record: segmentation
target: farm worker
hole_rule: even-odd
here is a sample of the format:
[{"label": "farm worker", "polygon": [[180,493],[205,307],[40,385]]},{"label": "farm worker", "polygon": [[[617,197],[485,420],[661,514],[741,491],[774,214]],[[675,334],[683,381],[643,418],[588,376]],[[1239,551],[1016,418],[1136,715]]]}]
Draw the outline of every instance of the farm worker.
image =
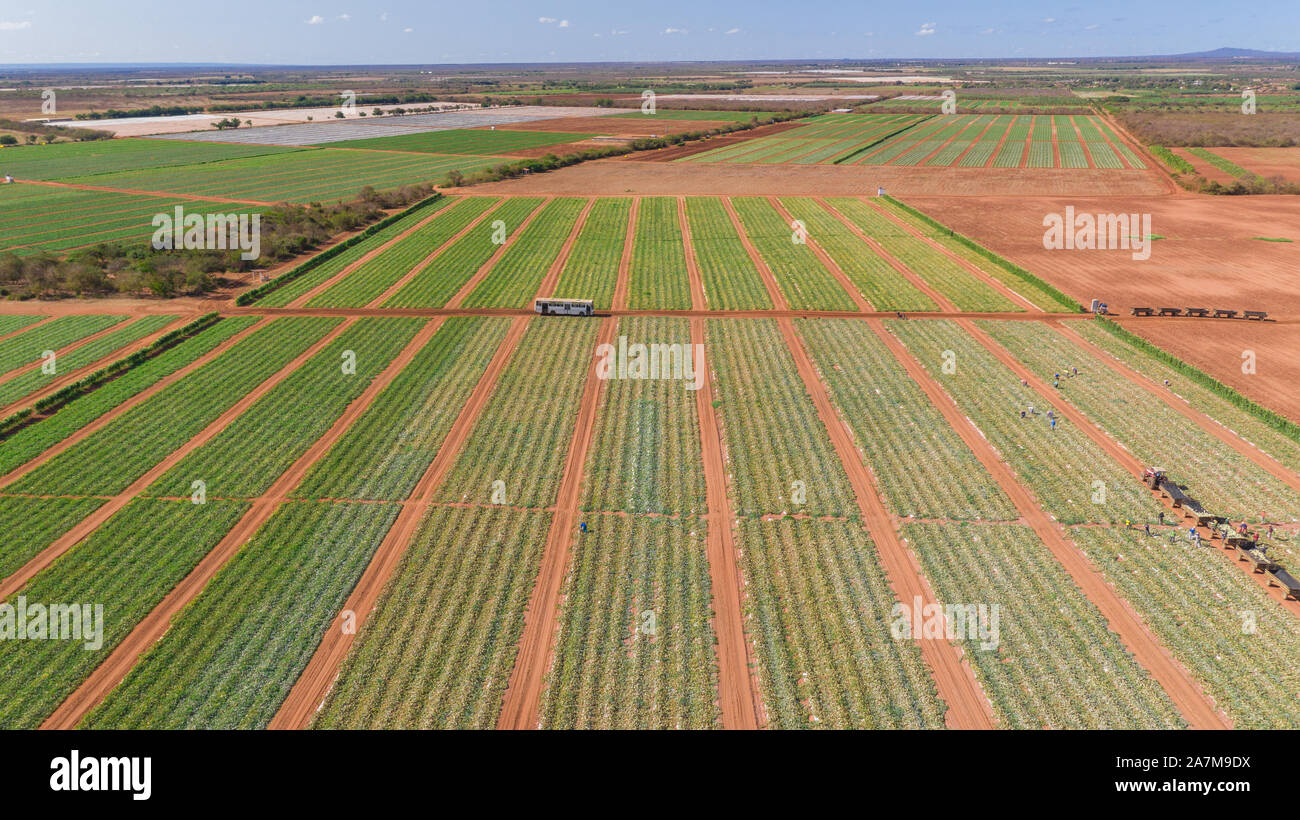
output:
[{"label": "farm worker", "polygon": [[1127,517],[1124,521],[1125,527],[1127,529],[1131,529],[1131,522]]},{"label": "farm worker", "polygon": [[1239,534],[1245,535],[1248,531],[1248,527],[1247,523],[1243,521],[1239,524],[1238,528]]},{"label": "farm worker", "polygon": [[1193,543],[1199,545],[1200,538],[1198,531],[1192,526],[1189,530]]},{"label": "farm worker", "polygon": [[580,522],[580,530],[584,535],[588,530],[586,522]]},{"label": "farm worker", "polygon": [[1057,423],[1055,418],[1051,418],[1050,421],[1051,429],[1054,431],[1056,424]]},{"label": "farm worker", "polygon": [[1151,532],[1149,523],[1144,523],[1144,529],[1145,533],[1149,538],[1152,534]]},{"label": "farm worker", "polygon": [[1164,385],[1166,388],[1170,387],[1170,381],[1167,379],[1164,380]]},{"label": "farm worker", "polygon": [[1020,411],[1020,416],[1022,419],[1026,418],[1026,412],[1023,410]]},{"label": "farm worker", "polygon": [[1269,524],[1267,528],[1269,537],[1273,539],[1274,533],[1274,528],[1272,524]]},{"label": "farm worker", "polygon": [[1059,388],[1059,379],[1054,381],[1054,388]]},{"label": "farm worker", "polygon": [[1164,524],[1164,514],[1162,510],[1158,514],[1159,519],[1159,523],[1162,527]]},{"label": "farm worker", "polygon": [[1072,376],[1077,376],[1078,374],[1077,367],[1072,367]]}]

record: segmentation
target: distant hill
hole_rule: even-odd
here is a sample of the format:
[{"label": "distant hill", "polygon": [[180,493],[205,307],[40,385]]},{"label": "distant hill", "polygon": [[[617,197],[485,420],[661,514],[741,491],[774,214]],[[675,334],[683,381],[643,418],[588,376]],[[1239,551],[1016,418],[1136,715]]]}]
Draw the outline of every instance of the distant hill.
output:
[{"label": "distant hill", "polygon": [[1150,57],[1145,59],[1164,59],[1205,60],[1209,61],[1239,59],[1300,59],[1300,52],[1274,52],[1261,50],[1224,47],[1208,51]]}]

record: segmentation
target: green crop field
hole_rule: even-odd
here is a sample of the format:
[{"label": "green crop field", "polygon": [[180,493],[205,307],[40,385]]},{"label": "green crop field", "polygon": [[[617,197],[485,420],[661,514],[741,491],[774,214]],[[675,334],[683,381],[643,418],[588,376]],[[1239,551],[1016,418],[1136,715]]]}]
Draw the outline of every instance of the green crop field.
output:
[{"label": "green crop field", "polygon": [[283,153],[156,169],[138,170],[65,178],[68,183],[98,185],[121,189],[174,193],[200,198],[204,195],[272,204],[281,202],[302,203],[353,198],[367,185],[382,190],[420,182],[438,182],[452,168],[466,172],[500,163],[499,158],[434,154],[396,153],[329,148],[314,148]]},{"label": "green crop field", "polygon": [[291,153],[300,149],[260,145],[128,138],[96,141],[8,147],[0,158],[0,174],[10,174],[17,180],[49,180],[151,168],[188,165],[255,156]]},{"label": "green crop field", "polygon": [[348,148],[446,154],[497,155],[523,149],[546,147],[590,139],[596,134],[584,133],[466,129],[449,130],[325,143],[328,148]]}]

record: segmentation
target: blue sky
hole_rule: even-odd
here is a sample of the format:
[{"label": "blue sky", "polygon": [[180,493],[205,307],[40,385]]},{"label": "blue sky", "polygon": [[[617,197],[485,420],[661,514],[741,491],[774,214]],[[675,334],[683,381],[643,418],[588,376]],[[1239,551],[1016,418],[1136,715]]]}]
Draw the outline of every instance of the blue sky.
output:
[{"label": "blue sky", "polygon": [[412,0],[73,0],[0,0],[0,63],[61,62],[215,62],[305,64],[392,64],[641,60],[947,57],[1088,56],[1177,53],[1228,46],[1300,52],[1300,15],[1295,0],[1242,3],[1105,0],[1084,5],[1015,1],[989,5],[977,2],[830,2],[826,0],[729,0],[614,3],[603,0],[463,0],[435,2]]}]

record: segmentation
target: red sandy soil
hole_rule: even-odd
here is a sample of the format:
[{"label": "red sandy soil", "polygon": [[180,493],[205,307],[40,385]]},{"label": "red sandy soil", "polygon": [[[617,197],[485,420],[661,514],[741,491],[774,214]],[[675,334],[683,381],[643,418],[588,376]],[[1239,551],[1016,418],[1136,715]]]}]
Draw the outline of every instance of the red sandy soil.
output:
[{"label": "red sandy soil", "polygon": [[268,726],[272,729],[297,729],[306,728],[329,691],[358,631],[374,610],[381,592],[414,535],[434,493],[442,482],[495,388],[499,376],[510,359],[528,323],[528,317],[518,317],[512,325],[439,448],[437,454],[402,506],[401,511],[341,610],[355,613],[357,630],[328,629],[313,656]]},{"label": "red sandy soil", "polygon": [[[1220,169],[1205,159],[1191,152],[1185,148],[1174,148],[1170,150],[1194,166],[1197,174],[1208,180],[1228,185],[1236,181],[1234,176]],[[1221,149],[1211,147],[1210,151],[1217,154]]]},{"label": "red sandy soil", "polygon": [[272,517],[311,468],[348,430],[432,338],[443,322],[436,319],[427,323],[389,364],[345,410],[327,431],[302,454],[249,509],[224,537],[167,596],[144,618],[78,688],[55,711],[41,726],[47,729],[72,729],[130,672],[141,654],[162,637],[176,614],[193,600],[258,529]]},{"label": "red sandy soil", "polygon": [[[561,483],[536,582],[529,600],[517,654],[496,728],[521,730],[538,728],[540,698],[547,670],[550,666],[557,625],[557,609],[565,576],[569,567],[569,556],[576,533],[574,525],[587,453],[591,443],[603,380],[595,377],[597,359],[592,356],[570,446],[563,469]],[[614,340],[617,318],[610,316],[602,320],[596,345],[609,344]]]},{"label": "red sandy soil", "polygon": [[[742,588],[732,525],[732,514],[726,488],[726,471],[718,422],[713,405],[711,380],[706,366],[705,377],[696,395],[706,487],[708,515],[706,546],[709,566],[714,630],[717,637],[717,656],[719,668],[719,700],[723,729],[754,729],[765,723],[759,690],[750,670],[755,668],[749,653],[743,625]],[[691,323],[692,344],[705,345],[704,319],[693,319]]]},{"label": "red sandy soil", "polygon": [[1021,196],[1157,196],[1167,192],[1167,179],[1153,171],[1089,169],[1012,169],[879,166],[703,164],[643,161],[655,152],[638,152],[630,157],[591,161],[551,172],[453,190],[457,194],[607,196],[631,193],[646,195],[712,195],[841,196],[875,194],[878,185],[895,195],[933,195],[958,198],[987,197],[994,194]]},{"label": "red sandy soil", "polygon": [[[804,349],[793,324],[789,319],[780,319],[778,324],[801,377],[850,481],[866,528],[877,547],[882,566],[897,600],[904,601],[919,597],[928,604],[937,600],[918,564],[899,538],[894,522],[888,512],[879,489],[856,447],[852,434],[831,403],[828,392],[815,366]],[[970,666],[962,658],[955,644],[949,641],[926,640],[918,642],[922,657],[931,671],[939,696],[949,708],[945,718],[948,727],[958,729],[995,729],[992,708]]]},{"label": "red sandy soil", "polygon": [[[1020,198],[1004,202],[997,198],[907,197],[905,201],[1038,275],[1085,305],[1094,297],[1106,301],[1121,323],[1263,404],[1298,420],[1300,415],[1300,298],[1292,273],[1300,268],[1300,198],[1285,196],[1218,197],[1185,195],[1164,197],[1096,198]],[[1068,203],[1081,213],[1151,213],[1153,233],[1167,238],[1153,242],[1149,260],[1133,260],[1129,251],[1072,251],[1043,249],[1043,216],[1048,213],[1062,213]],[[1217,307],[1266,310],[1276,322],[1261,323],[1242,320],[1134,319],[1127,317],[1131,306]],[[1242,374],[1242,351],[1250,349],[1257,353],[1257,374]],[[1250,237],[1279,236],[1297,240],[1291,243],[1263,242]]]},{"label": "red sandy soil", "polygon": [[1267,179],[1277,176],[1283,177],[1287,182],[1300,183],[1300,147],[1270,148],[1236,147],[1212,148],[1211,151]]},{"label": "red sandy soil", "polygon": [[592,139],[546,146],[499,152],[496,156],[524,159],[528,158],[540,158],[552,154],[559,156],[576,153],[584,150],[625,146],[632,137],[601,140]]},{"label": "red sandy soil", "polygon": [[615,289],[611,302],[612,307],[616,310],[627,309],[627,295],[630,284],[630,263],[633,250],[636,223],[638,219],[640,206],[640,197],[633,197],[631,205],[617,277]]}]

